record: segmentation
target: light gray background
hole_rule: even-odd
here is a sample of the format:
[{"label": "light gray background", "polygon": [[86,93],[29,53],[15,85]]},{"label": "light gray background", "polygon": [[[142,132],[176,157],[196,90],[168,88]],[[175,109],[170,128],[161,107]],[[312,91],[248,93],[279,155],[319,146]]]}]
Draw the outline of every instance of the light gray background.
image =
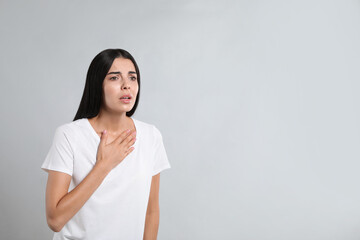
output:
[{"label": "light gray background", "polygon": [[0,5],[1,152],[0,173],[1,194],[0,239],[51,239],[52,233],[46,224],[45,211],[45,190],[47,175],[40,167],[49,149],[56,127],[72,120],[79,106],[85,82],[86,72],[93,57],[105,48],[123,48],[132,53],[139,65],[142,76],[141,101],[134,118],[156,125],[160,129],[172,168],[161,173],[160,195],[161,213],[158,240],[187,239],[302,240],[343,240],[360,239],[359,145],[360,141],[359,119],[360,7],[359,1],[205,1],[19,1],[1,0]]}]

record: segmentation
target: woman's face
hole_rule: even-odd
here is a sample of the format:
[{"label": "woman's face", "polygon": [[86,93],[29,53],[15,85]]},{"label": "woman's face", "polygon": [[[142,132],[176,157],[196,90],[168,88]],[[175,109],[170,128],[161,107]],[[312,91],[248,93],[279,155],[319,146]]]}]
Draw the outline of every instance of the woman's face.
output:
[{"label": "woman's face", "polygon": [[[112,65],[107,74],[103,82],[103,94],[105,103],[105,107],[107,111],[112,112],[126,112],[130,111],[133,107],[135,103],[138,91],[138,85],[137,76],[136,72],[135,67],[131,60],[122,58],[115,58]],[[124,100],[120,99],[123,95],[130,95],[131,98],[128,100]]]}]

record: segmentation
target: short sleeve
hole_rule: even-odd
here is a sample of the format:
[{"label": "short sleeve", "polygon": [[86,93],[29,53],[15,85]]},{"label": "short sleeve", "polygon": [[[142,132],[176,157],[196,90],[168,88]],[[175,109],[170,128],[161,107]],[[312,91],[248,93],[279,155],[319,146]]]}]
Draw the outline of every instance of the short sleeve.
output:
[{"label": "short sleeve", "polygon": [[158,129],[154,126],[155,143],[154,148],[154,164],[152,176],[156,175],[157,174],[166,169],[171,168],[170,164],[168,160],[166,151],[164,145],[162,137],[162,135]]},{"label": "short sleeve", "polygon": [[64,126],[61,126],[56,129],[51,147],[41,167],[45,171],[51,170],[63,172],[68,174],[72,177],[73,169],[73,151],[64,131]]}]

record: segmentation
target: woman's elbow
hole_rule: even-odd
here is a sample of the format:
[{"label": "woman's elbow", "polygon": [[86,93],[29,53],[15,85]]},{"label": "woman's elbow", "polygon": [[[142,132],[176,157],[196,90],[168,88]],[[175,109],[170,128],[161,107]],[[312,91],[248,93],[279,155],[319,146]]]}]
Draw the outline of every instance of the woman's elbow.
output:
[{"label": "woman's elbow", "polygon": [[55,232],[60,232],[64,225],[60,223],[60,221],[55,218],[47,217],[47,224],[50,229]]}]

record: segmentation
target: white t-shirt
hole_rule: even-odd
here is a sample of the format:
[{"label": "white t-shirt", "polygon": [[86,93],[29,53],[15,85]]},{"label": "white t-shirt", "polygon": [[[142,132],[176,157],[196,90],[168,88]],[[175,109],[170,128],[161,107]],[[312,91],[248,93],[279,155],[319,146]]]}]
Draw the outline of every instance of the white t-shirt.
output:
[{"label": "white t-shirt", "polygon": [[[131,118],[136,128],[136,138],[133,151],[123,159],[123,161],[110,171],[101,184],[83,206],[67,223],[60,232],[55,232],[53,240],[75,239],[98,240],[142,240],[144,231],[146,213],[152,177],[165,169],[170,168],[160,131],[153,125]],[[72,176],[69,188],[69,192],[74,188],[85,178],[95,165],[98,146],[100,142],[100,138],[86,117],[60,126],[56,129],[52,145],[41,167],[44,171],[53,170],[63,172]]]}]

